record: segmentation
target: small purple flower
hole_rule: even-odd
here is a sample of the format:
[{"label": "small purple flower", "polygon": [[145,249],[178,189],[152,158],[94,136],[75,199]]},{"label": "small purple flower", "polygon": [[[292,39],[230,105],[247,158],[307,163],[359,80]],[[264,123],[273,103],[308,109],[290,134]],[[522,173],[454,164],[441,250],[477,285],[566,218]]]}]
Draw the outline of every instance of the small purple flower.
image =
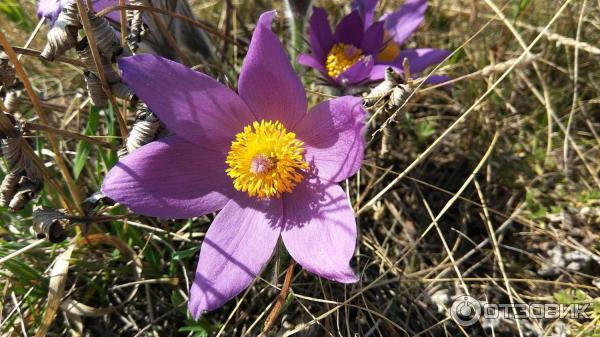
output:
[{"label": "small purple flower", "polygon": [[349,265],[356,243],[356,225],[353,211],[343,190],[337,183],[358,172],[364,153],[365,112],[359,98],[346,96],[316,104],[307,114],[306,93],[277,37],[270,29],[274,12],[266,12],[258,20],[240,75],[237,94],[210,77],[179,64],[154,55],[141,55],[119,59],[124,80],[176,135],[166,137],[141,147],[121,160],[106,176],[102,188],[106,195],[137,213],[164,218],[189,218],[221,210],[212,223],[202,244],[195,279],[190,291],[189,309],[197,319],[204,311],[214,310],[244,290],[261,271],[271,256],[280,237],[293,258],[307,270],[325,278],[344,283],[356,282],[357,278]]},{"label": "small purple flower", "polygon": [[68,0],[38,0],[37,7],[37,15],[40,19],[43,18],[49,20],[52,25],[60,13],[63,7]]},{"label": "small purple flower", "polygon": [[[373,17],[378,0],[354,0],[353,5],[353,11],[342,19],[332,33],[326,14],[323,9],[315,7],[309,23],[310,43],[312,54],[301,54],[297,60],[301,64],[313,68],[321,72],[332,86],[350,86],[383,79],[385,73],[385,69],[390,66],[402,74],[402,64],[404,57],[408,59],[411,73],[416,74],[421,72],[429,66],[439,63],[449,55],[449,51],[426,48],[401,50],[400,46],[419,26],[423,20],[428,0],[407,0],[398,11],[381,16],[380,21],[373,22]],[[447,81],[447,76],[433,76],[429,78],[428,83]]]},{"label": "small purple flower", "polygon": [[[50,24],[54,24],[55,21],[65,5],[70,1],[75,1],[73,0],[38,0],[37,7],[37,15],[40,19],[43,18],[49,20]],[[102,10],[111,6],[118,5],[118,0],[93,0],[92,4],[94,12],[98,12]],[[106,16],[115,21],[119,20],[119,11],[113,11]],[[125,2],[128,3],[128,0]]]}]

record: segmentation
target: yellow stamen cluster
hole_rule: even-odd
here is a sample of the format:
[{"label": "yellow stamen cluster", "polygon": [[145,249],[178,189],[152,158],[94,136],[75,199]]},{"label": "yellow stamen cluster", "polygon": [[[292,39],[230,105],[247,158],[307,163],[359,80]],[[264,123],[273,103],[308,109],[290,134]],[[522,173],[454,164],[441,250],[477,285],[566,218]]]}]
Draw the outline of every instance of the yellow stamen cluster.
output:
[{"label": "yellow stamen cluster", "polygon": [[386,30],[384,34],[384,39],[385,43],[384,47],[378,55],[377,58],[379,61],[386,62],[390,62],[396,59],[400,54],[400,47],[393,39],[391,34]]},{"label": "yellow stamen cluster", "polygon": [[279,121],[263,121],[259,122],[255,121],[252,125],[246,126],[243,131],[237,134],[229,152],[226,161],[229,166],[226,172],[232,179],[236,190],[246,192],[252,197],[256,196],[261,199],[273,197],[280,197],[282,193],[291,191],[303,179],[302,170],[308,169],[308,165],[303,158],[303,142],[296,139],[295,133],[287,131]]},{"label": "yellow stamen cluster", "polygon": [[361,59],[363,58],[362,51],[354,46],[342,43],[336,43],[331,49],[326,59],[326,69],[329,76],[335,79],[341,74]]}]

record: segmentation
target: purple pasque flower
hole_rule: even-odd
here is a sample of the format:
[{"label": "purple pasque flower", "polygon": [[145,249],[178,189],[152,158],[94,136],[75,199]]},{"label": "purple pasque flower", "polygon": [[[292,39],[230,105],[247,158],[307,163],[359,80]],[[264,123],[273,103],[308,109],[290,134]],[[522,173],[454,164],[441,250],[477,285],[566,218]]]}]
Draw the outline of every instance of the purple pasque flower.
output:
[{"label": "purple pasque flower", "polygon": [[[321,72],[330,84],[336,86],[350,86],[383,79],[385,74],[385,69],[390,66],[402,74],[402,63],[405,57],[409,62],[411,74],[420,73],[428,67],[442,61],[450,54],[448,51],[428,48],[410,49],[401,50],[400,46],[419,26],[423,20],[428,0],[407,0],[398,11],[382,16],[379,21],[374,21],[374,15],[378,0],[353,0],[353,11],[341,20],[334,31],[331,30],[326,13],[322,8],[315,7],[309,23],[310,43],[312,54],[301,54],[297,60],[301,64],[313,68]],[[431,76],[426,83],[442,82],[447,80],[447,76]]]},{"label": "purple pasque flower", "polygon": [[[38,0],[37,5],[37,15],[40,19],[43,18],[49,20],[51,26],[55,22],[58,16],[66,4],[73,0]],[[92,0],[93,12],[98,12],[102,10],[111,6],[118,5],[118,0]],[[119,20],[119,11],[113,11],[106,16],[115,21]],[[128,3],[128,0],[125,1]]]},{"label": "purple pasque flower", "polygon": [[43,18],[49,20],[52,25],[60,13],[63,7],[69,0],[38,0],[37,5],[37,15],[40,19]]},{"label": "purple pasque flower", "polygon": [[327,279],[348,283],[358,280],[349,265],[356,243],[356,225],[353,211],[339,182],[356,173],[361,165],[364,150],[365,114],[360,98],[345,96],[317,104],[307,114],[307,103],[305,91],[277,37],[270,29],[274,11],[262,14],[256,26],[239,78],[237,94],[210,77],[179,64],[154,55],[140,55],[119,59],[124,80],[175,135],[147,144],[121,160],[106,176],[102,188],[106,195],[137,213],[164,218],[185,218],[198,216],[220,210],[207,232],[201,248],[195,279],[190,291],[189,309],[196,318],[206,311],[215,309],[244,290],[261,271],[271,256],[280,237],[292,257],[307,270]]}]

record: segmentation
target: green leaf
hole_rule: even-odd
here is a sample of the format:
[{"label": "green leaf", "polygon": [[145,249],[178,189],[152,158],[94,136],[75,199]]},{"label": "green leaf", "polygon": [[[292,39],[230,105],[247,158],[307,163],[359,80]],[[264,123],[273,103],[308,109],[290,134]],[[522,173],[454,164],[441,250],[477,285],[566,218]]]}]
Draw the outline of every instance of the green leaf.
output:
[{"label": "green leaf", "polygon": [[574,290],[576,291],[568,290],[561,290],[553,294],[554,299],[560,304],[569,305],[584,302],[587,300],[588,296],[584,291],[580,290]]},{"label": "green leaf", "polygon": [[191,248],[173,253],[172,258],[173,261],[177,261],[182,260],[186,258],[189,258],[195,255],[196,253],[200,248],[201,247],[197,246]]},{"label": "green leaf", "polygon": [[434,134],[436,130],[437,123],[436,123],[432,121],[421,121],[423,122],[418,122],[415,126],[415,132],[418,138],[422,140],[428,138]]},{"label": "green leaf", "polygon": [[513,18],[513,24],[517,19],[524,11],[529,4],[530,2],[530,0],[520,0],[520,1],[515,11]]},{"label": "green leaf", "polygon": [[28,32],[30,32],[35,28],[35,24],[24,9],[19,1],[15,0],[2,0],[0,3],[0,12],[4,14],[9,20],[17,24],[21,28]]},{"label": "green leaf", "polygon": [[450,58],[448,62],[450,63],[448,64],[456,64],[466,56],[466,54],[463,48],[459,48],[459,49],[454,52],[454,53]]},{"label": "green leaf", "polygon": [[[115,145],[117,135],[116,118],[114,110],[112,105],[109,101],[109,105],[106,111],[105,120],[107,131],[107,135],[111,137],[110,143]],[[117,163],[118,159],[116,151],[110,150],[104,151],[99,151],[100,156],[106,168],[109,169],[113,167]]]},{"label": "green leaf", "polygon": [[[75,179],[77,179],[85,166],[91,150],[91,144],[82,140],[78,145],[76,151],[75,162],[73,170],[73,174]],[[93,135],[97,132],[99,123],[99,108],[92,106],[90,108],[90,112],[88,122],[84,132],[85,135]]]}]

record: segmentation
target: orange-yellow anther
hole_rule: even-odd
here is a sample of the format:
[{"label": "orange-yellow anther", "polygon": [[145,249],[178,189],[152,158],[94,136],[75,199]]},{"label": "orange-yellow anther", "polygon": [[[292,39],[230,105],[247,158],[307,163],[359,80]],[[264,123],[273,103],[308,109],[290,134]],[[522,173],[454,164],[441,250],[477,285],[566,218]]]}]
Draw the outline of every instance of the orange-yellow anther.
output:
[{"label": "orange-yellow anther", "polygon": [[345,71],[361,59],[363,58],[362,50],[351,45],[346,44],[342,43],[336,43],[331,49],[326,59],[326,69],[329,76],[335,79],[336,78]]},{"label": "orange-yellow anther", "polygon": [[396,59],[400,54],[400,47],[392,38],[391,34],[387,31],[385,31],[384,36],[384,47],[378,55],[377,57],[378,61],[386,62],[390,62]]},{"label": "orange-yellow anther", "polygon": [[246,126],[243,131],[237,134],[229,152],[226,161],[229,167],[226,171],[233,181],[235,190],[246,192],[251,196],[263,199],[274,197],[278,197],[285,192],[291,192],[296,185],[304,178],[302,170],[307,170],[308,166],[303,157],[303,143],[297,139],[295,134],[287,131],[279,121],[257,121],[250,125]]}]

